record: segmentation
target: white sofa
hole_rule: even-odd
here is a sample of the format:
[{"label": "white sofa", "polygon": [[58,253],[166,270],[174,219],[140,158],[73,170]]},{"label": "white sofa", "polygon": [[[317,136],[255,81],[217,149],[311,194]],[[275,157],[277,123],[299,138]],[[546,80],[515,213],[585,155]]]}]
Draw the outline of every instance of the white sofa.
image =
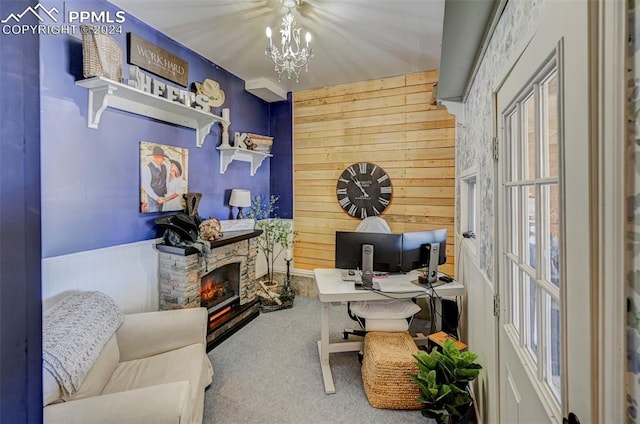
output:
[{"label": "white sofa", "polygon": [[61,423],[69,424],[106,423],[201,424],[203,419],[204,390],[212,381],[213,370],[206,353],[207,311],[203,308],[196,308],[125,315],[124,321],[105,345],[94,364],[75,392],[65,394],[57,380],[48,370],[43,368],[44,422],[48,424]]}]

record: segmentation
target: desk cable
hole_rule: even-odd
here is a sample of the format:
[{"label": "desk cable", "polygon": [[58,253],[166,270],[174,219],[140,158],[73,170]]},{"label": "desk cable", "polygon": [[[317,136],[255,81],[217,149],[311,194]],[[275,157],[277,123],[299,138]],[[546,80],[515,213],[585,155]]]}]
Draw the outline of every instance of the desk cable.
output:
[{"label": "desk cable", "polygon": [[[403,295],[420,295],[429,294],[429,305],[432,312],[436,314],[437,309],[435,305],[436,298],[442,302],[443,298],[439,295],[431,283],[429,283],[429,290],[422,290],[395,292],[385,292],[369,287],[364,287],[364,289],[373,292],[390,299],[413,299],[417,296],[413,296],[407,297],[405,296],[399,297],[394,294]],[[439,316],[442,322],[446,323],[449,327],[453,327],[450,322],[444,319],[443,313],[440,313],[436,316]],[[458,303],[459,296],[455,296],[456,300],[456,306],[458,309],[458,323],[461,315],[461,309]],[[435,332],[434,326],[435,324],[434,316],[431,321],[431,333]],[[459,337],[454,334],[449,334],[453,339],[459,340]]]},{"label": "desk cable", "polygon": [[[428,282],[429,287],[433,295],[430,296],[429,301],[429,305],[431,310],[433,314],[437,314],[437,309],[435,303],[437,297],[442,304],[443,298],[435,290],[431,282]],[[459,324],[461,313],[461,309],[458,300],[459,296],[455,296],[456,302],[456,306],[458,309],[458,315],[457,319],[458,323],[457,328]],[[442,323],[446,323],[448,327],[453,327],[450,322],[445,319],[442,313],[438,314]],[[431,322],[431,333],[435,333],[435,317],[432,317]],[[459,340],[459,337],[455,334],[451,334],[447,333],[448,335],[456,340]]]}]

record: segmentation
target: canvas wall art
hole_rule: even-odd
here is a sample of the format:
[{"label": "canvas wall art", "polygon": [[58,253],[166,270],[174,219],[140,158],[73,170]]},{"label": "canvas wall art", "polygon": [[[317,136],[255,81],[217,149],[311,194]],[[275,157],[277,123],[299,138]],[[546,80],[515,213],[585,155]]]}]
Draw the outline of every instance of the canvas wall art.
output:
[{"label": "canvas wall art", "polygon": [[180,211],[185,209],[185,202],[182,194],[188,193],[188,149],[143,141],[140,144],[140,212],[147,213],[174,211]]}]

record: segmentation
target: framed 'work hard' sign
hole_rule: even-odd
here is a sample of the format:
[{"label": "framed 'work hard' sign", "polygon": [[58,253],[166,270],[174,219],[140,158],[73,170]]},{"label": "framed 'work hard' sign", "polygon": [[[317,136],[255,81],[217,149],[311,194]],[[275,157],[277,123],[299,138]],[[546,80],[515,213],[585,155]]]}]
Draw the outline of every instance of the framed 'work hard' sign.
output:
[{"label": "framed 'work hard' sign", "polygon": [[149,72],[185,87],[188,87],[188,62],[159,47],[144,39],[132,33],[127,33],[127,63],[137,66]]}]

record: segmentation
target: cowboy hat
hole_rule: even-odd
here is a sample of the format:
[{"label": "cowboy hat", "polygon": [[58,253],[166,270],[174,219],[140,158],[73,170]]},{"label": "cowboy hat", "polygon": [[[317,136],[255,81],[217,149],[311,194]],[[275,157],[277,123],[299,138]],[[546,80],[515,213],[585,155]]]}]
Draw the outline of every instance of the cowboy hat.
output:
[{"label": "cowboy hat", "polygon": [[167,156],[166,156],[162,148],[158,146],[154,146],[151,154],[146,155],[149,156],[160,156],[169,157]]},{"label": "cowboy hat", "polygon": [[191,217],[183,213],[177,213],[173,215],[158,218],[153,222],[161,227],[176,232],[183,241],[195,242],[198,237],[198,227]]},{"label": "cowboy hat", "polygon": [[198,95],[206,95],[208,98],[208,105],[211,107],[219,107],[224,103],[225,99],[225,95],[224,91],[219,88],[219,83],[213,80],[209,79],[205,79],[203,83],[195,82],[195,85]]}]

